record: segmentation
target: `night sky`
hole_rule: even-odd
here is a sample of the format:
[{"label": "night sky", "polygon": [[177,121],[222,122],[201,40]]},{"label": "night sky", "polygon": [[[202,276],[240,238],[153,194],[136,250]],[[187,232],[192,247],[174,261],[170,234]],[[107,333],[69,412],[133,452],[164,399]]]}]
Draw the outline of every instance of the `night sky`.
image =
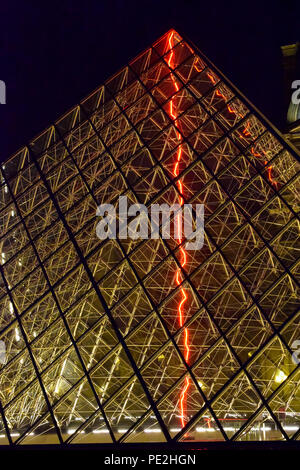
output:
[{"label": "night sky", "polygon": [[233,1],[202,0],[166,1],[77,0],[24,1],[3,1],[0,10],[1,21],[0,40],[0,79],[5,81],[7,89],[7,105],[0,105],[0,161],[4,160],[61,115],[169,29],[173,27],[191,39],[210,59],[275,125],[282,127],[284,116],[282,101],[283,90],[280,46],[300,40],[300,2],[291,0],[259,1],[255,0]]}]

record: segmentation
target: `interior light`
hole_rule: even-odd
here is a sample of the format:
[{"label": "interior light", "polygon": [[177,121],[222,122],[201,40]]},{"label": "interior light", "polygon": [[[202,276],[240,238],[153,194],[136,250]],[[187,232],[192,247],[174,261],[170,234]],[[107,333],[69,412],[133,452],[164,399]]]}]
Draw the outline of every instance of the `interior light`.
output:
[{"label": "interior light", "polygon": [[200,380],[198,380],[198,384],[203,390],[205,388],[205,384]]},{"label": "interior light", "polygon": [[282,383],[287,377],[287,376],[283,371],[278,369],[275,376],[275,379],[274,379],[276,383]]},{"label": "interior light", "polygon": [[196,427],[196,432],[214,432],[215,430],[215,429],[211,427],[210,428],[206,427],[208,428],[204,427]]},{"label": "interior light", "polygon": [[18,329],[19,328],[15,328],[15,338],[17,342],[20,341],[20,335]]}]

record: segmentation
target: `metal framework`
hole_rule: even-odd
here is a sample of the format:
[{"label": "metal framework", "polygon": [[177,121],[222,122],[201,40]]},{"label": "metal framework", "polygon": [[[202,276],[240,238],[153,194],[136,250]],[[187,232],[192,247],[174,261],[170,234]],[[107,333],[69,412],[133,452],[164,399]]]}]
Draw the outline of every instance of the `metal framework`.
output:
[{"label": "metal framework", "polygon": [[[6,363],[0,366],[0,444],[144,442],[203,440],[298,440],[300,435],[300,367],[292,359],[292,342],[300,340],[299,279],[299,163],[297,155],[265,119],[191,43],[172,30],[8,160],[1,168],[0,206],[1,233],[0,338],[6,345]],[[205,242],[202,250],[186,251],[184,238],[148,240],[118,239],[101,241],[96,235],[96,207],[103,203],[115,203],[120,195],[126,195],[131,203],[205,204]]]}]

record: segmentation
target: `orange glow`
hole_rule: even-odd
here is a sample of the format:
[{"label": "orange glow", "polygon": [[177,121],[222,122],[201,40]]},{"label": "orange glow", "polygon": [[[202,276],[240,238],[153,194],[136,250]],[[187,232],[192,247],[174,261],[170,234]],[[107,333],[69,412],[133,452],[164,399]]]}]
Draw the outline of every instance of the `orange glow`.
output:
[{"label": "orange glow", "polygon": [[[268,179],[271,184],[277,189],[278,187],[278,183],[272,176],[272,170],[273,168],[274,167],[270,166],[265,169],[267,169]],[[246,138],[243,136],[248,136],[252,137],[252,133],[249,129],[250,123],[250,121],[248,121],[242,132],[245,135],[239,134],[240,138]],[[242,119],[243,117],[242,113],[237,113],[231,106],[227,104],[227,109],[230,113],[234,113],[239,115]],[[208,72],[206,72],[213,85],[215,85],[216,81],[212,74]],[[217,97],[218,96],[220,96],[226,103],[226,97],[218,90],[216,90]],[[259,153],[255,153],[253,147],[251,149],[251,153],[255,156],[262,159],[262,155]],[[197,71],[199,72],[201,71],[197,68],[196,63],[198,59],[196,59],[194,66]],[[188,46],[191,52],[194,53],[194,52],[190,46]],[[265,161],[265,165],[267,165],[268,161]]]},{"label": "orange glow", "polygon": [[[181,300],[177,308],[178,319],[180,327],[182,327],[184,323],[184,305],[188,298],[186,291],[180,284],[182,279],[181,275],[182,269],[187,263],[187,253],[181,245],[180,249],[181,259],[181,267],[177,269],[175,274],[176,284],[180,286]],[[190,384],[188,376],[186,377],[184,386],[180,394],[180,416],[181,426],[184,427],[185,423],[185,408],[186,396]],[[184,328],[184,356],[187,363],[188,361],[190,352],[188,328]],[[182,153],[182,146],[180,143],[176,153],[176,159],[173,170],[174,177],[177,177],[179,173],[179,162],[181,161]],[[174,53],[172,43],[174,32],[171,32],[169,38],[169,47],[171,52],[168,61],[168,66],[172,69],[174,68],[173,61]],[[174,110],[173,102],[173,98],[171,98],[169,108],[169,114],[174,122],[176,124],[177,117],[176,110]],[[182,241],[182,234],[179,233],[181,224],[177,223],[177,236],[180,245]],[[177,183],[180,194],[183,194],[183,185],[181,180],[179,179]],[[173,75],[171,75],[175,90],[178,91],[179,87]],[[183,140],[181,134],[177,131],[176,135],[179,141]],[[182,196],[179,196],[179,202],[182,207],[184,201]],[[180,215],[177,215],[179,222]]]},{"label": "orange glow", "polygon": [[[268,178],[271,183],[277,188],[278,182],[274,180],[272,176],[272,172],[273,166],[271,165],[268,167],[266,167],[268,175]],[[268,163],[268,161],[264,161],[265,165],[269,164]]]},{"label": "orange glow", "polygon": [[250,124],[249,120],[243,131],[244,134],[248,136],[251,135],[248,129]]},{"label": "orange glow", "polygon": [[[278,187],[278,183],[272,176],[272,166],[270,166],[265,169],[267,169],[268,179],[272,185],[276,188]],[[248,121],[244,128],[242,132],[245,135],[239,134],[239,137],[245,139],[244,135],[245,136],[249,137],[248,136],[252,137],[252,133],[249,129],[250,125],[250,121]],[[213,76],[213,75],[208,72],[207,71],[207,75],[213,84],[217,83],[216,82]],[[216,90],[217,97],[218,96],[220,96],[226,103],[226,97],[218,90]],[[251,149],[251,153],[255,156],[262,159],[262,155],[259,153],[255,153],[253,147]],[[231,113],[233,113],[237,114],[237,113],[231,106],[227,104],[227,110]],[[240,117],[244,116],[240,113],[238,113]],[[265,161],[265,165],[267,165],[268,161]]]},{"label": "orange glow", "polygon": [[181,416],[180,418],[182,427],[184,427],[185,423],[184,407],[185,397],[185,396],[190,384],[189,379],[187,376],[185,379],[185,385],[181,393],[180,398],[180,404]]},{"label": "orange glow", "polygon": [[[213,75],[208,72],[207,71],[207,75],[214,85],[216,82],[214,78]],[[223,98],[223,95],[222,96]]]}]

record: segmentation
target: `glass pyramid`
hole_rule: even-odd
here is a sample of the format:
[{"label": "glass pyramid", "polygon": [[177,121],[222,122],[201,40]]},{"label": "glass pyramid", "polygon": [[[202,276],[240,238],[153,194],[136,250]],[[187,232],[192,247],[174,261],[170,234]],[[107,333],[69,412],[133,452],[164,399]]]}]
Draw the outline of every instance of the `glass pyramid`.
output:
[{"label": "glass pyramid", "polygon": [[[297,357],[300,343],[299,280],[299,157],[272,126],[193,45],[172,29],[109,80],[4,163],[1,169],[1,217],[0,346],[0,444],[34,444],[183,441],[298,440],[300,435],[300,370]],[[186,239],[99,239],[96,234],[97,206],[104,203],[115,204],[120,195],[126,195],[131,204],[200,203],[205,205],[205,238],[202,250],[185,251]]]}]

